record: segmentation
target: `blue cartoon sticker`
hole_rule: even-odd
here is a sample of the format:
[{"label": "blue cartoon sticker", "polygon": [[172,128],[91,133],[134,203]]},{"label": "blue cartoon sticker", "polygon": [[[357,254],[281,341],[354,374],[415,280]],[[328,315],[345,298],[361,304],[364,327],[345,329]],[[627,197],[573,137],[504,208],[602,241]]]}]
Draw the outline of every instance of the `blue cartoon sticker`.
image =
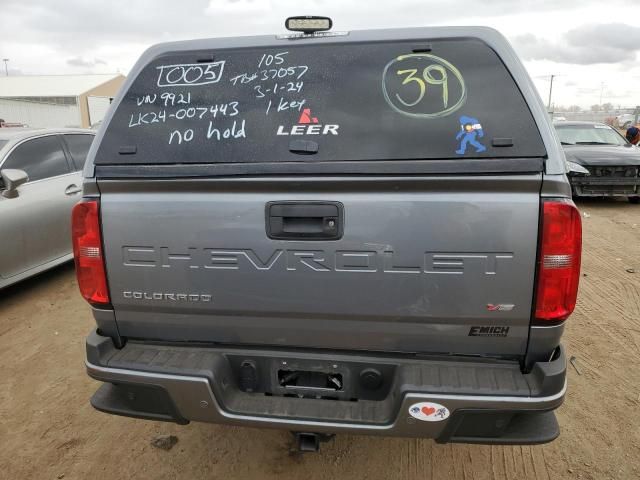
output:
[{"label": "blue cartoon sticker", "polygon": [[459,118],[460,130],[456,136],[456,140],[461,142],[460,143],[458,148],[455,153],[463,156],[466,152],[468,145],[474,146],[476,153],[480,153],[486,151],[486,147],[477,140],[484,136],[482,126],[477,118],[466,116],[462,116]]}]

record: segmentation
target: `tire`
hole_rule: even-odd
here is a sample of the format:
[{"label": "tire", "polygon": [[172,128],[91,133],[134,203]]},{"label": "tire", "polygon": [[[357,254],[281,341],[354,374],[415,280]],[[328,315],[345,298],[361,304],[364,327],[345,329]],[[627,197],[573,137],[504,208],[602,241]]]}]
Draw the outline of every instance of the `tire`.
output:
[{"label": "tire", "polygon": [[640,196],[637,196],[633,197],[628,197],[628,201],[633,204],[640,204]]}]

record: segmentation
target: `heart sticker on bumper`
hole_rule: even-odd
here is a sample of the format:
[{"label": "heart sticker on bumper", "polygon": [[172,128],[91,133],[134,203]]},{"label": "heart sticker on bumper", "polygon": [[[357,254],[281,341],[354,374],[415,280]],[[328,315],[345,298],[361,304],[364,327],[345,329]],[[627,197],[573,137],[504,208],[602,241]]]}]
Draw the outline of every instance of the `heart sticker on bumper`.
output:
[{"label": "heart sticker on bumper", "polygon": [[434,422],[442,421],[446,419],[450,416],[449,410],[444,406],[440,404],[432,402],[421,402],[411,405],[409,408],[409,414],[413,417],[421,421]]}]

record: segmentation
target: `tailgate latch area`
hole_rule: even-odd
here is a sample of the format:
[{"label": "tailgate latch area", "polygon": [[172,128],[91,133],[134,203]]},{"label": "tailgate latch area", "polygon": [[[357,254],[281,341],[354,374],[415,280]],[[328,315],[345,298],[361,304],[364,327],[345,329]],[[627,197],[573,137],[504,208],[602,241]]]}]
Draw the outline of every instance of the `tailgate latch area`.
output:
[{"label": "tailgate latch area", "polygon": [[310,201],[302,202],[288,201],[286,202],[269,202],[266,206],[266,233],[269,238],[281,240],[339,240],[343,234],[343,205],[338,202],[326,202]]}]

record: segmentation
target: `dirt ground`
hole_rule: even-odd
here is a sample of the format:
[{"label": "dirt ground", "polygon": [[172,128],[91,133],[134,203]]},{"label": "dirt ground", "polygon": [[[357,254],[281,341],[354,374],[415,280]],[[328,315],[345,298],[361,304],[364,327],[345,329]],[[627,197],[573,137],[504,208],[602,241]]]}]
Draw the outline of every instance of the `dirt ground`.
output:
[{"label": "dirt ground", "polygon": [[[640,206],[620,201],[580,201],[584,227],[583,275],[578,307],[568,322],[564,339],[569,355],[574,355],[581,375],[570,365],[568,395],[558,414],[562,436],[550,445],[528,447],[437,445],[432,440],[387,438],[341,435],[322,447],[320,454],[290,454],[290,436],[287,432],[197,424],[183,426],[122,418],[95,412],[87,401],[98,385],[84,373],[84,337],[94,324],[88,308],[79,295],[71,264],[0,292],[0,479],[116,479],[201,478],[216,479],[363,479],[413,478],[428,479],[640,479]],[[151,447],[150,440],[160,434],[175,434],[180,440],[170,452]]]}]

